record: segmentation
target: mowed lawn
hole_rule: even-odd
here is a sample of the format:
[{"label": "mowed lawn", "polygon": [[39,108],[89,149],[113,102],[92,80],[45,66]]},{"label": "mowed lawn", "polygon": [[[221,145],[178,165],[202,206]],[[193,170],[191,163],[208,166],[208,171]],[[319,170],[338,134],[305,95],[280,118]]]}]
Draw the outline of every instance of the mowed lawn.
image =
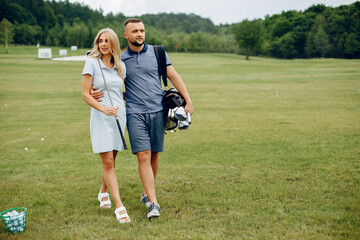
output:
[{"label": "mowed lawn", "polygon": [[[132,220],[131,224],[120,224],[115,220],[114,207],[107,210],[100,209],[97,197],[101,182],[101,162],[98,154],[92,153],[89,131],[90,108],[81,98],[81,74],[84,62],[63,62],[37,59],[37,47],[12,47],[8,55],[0,54],[0,210],[16,207],[26,207],[28,211],[26,232],[16,234],[9,234],[4,225],[0,222],[0,239],[360,239],[360,60],[324,59],[282,60],[253,57],[247,62],[244,56],[225,54],[197,54],[169,53],[171,61],[186,83],[195,108],[192,124],[188,130],[166,134],[165,152],[160,155],[160,164],[156,185],[158,199],[163,211],[159,219],[147,221],[146,209],[139,201],[142,188],[138,174],[136,157],[128,150],[119,153],[116,162],[116,172],[123,201]],[[84,54],[87,50],[80,50],[77,54]]]}]

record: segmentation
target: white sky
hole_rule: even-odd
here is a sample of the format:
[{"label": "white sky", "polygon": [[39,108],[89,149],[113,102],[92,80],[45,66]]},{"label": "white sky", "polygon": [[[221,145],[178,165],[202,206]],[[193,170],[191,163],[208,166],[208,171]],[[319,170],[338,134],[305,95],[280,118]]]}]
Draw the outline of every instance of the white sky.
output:
[{"label": "white sky", "polygon": [[121,12],[127,17],[138,16],[149,13],[153,14],[160,13],[193,13],[204,18],[209,18],[215,25],[230,23],[236,23],[246,19],[252,20],[256,18],[263,18],[267,15],[277,14],[289,10],[300,10],[302,11],[314,4],[324,4],[328,6],[336,7],[340,5],[347,5],[356,2],[356,0],[249,0],[224,0],[220,1],[208,0],[99,0],[68,0],[71,2],[78,2],[83,3],[93,9],[102,9],[105,14],[112,12],[115,14]]}]

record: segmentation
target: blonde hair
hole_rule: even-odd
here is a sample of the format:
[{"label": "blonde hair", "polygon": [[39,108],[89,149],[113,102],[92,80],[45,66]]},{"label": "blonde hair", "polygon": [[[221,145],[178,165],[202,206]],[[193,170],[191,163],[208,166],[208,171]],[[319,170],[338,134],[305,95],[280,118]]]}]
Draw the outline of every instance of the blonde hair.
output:
[{"label": "blonde hair", "polygon": [[117,35],[113,30],[109,28],[105,28],[100,30],[94,40],[94,44],[93,48],[90,53],[90,56],[97,59],[101,59],[102,55],[102,54],[99,48],[99,39],[101,34],[105,34],[109,41],[109,48],[112,55],[112,59],[117,69],[119,75],[124,81],[123,73],[121,65],[120,52],[120,45],[119,40]]}]

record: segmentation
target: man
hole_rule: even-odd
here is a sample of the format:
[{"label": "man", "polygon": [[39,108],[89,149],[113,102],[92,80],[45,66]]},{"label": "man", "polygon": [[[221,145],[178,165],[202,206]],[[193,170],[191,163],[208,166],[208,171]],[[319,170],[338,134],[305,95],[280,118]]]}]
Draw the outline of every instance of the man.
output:
[{"label": "man", "polygon": [[[129,45],[127,51],[120,55],[126,66],[125,94],[126,100],[127,124],[132,152],[137,155],[139,173],[144,189],[141,200],[148,208],[147,218],[157,217],[160,216],[161,210],[156,197],[155,184],[155,180],[158,168],[158,160],[159,152],[163,152],[165,126],[163,113],[162,100],[163,93],[161,85],[161,80],[158,71],[158,65],[153,46],[145,44],[145,29],[144,25],[140,19],[130,18],[124,23],[124,36],[127,40]],[[185,110],[191,114],[194,112],[193,105],[184,83],[180,76],[175,70],[166,53],[167,71],[168,77],[174,86],[184,98],[186,102]]]}]

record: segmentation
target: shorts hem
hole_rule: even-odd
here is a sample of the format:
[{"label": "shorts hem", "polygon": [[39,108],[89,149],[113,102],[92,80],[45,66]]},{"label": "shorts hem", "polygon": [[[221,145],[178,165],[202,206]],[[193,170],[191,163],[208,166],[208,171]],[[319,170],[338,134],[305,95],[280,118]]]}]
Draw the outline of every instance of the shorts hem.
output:
[{"label": "shorts hem", "polygon": [[124,149],[121,148],[120,150],[118,149],[104,150],[98,151],[100,150],[97,151],[93,150],[93,153],[103,153],[110,152],[115,150],[116,151],[120,152]]},{"label": "shorts hem", "polygon": [[136,153],[141,152],[149,150],[152,152],[160,153],[161,152],[165,152],[163,150],[159,151],[152,151],[152,149],[146,149],[144,150],[135,150],[133,151],[132,149],[132,154],[138,154]]}]

